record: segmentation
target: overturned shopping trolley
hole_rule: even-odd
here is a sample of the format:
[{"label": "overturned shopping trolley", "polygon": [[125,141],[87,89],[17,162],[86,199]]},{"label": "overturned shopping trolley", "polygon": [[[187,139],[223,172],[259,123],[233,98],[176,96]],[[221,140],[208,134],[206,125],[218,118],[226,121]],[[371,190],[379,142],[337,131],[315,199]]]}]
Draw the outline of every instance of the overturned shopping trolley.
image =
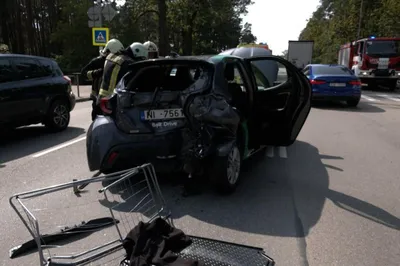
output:
[{"label": "overturned shopping trolley", "polygon": [[[10,203],[28,230],[33,240],[15,248],[10,251],[10,257],[14,257],[34,245],[38,252],[41,266],[60,265],[130,265],[122,244],[128,233],[140,223],[148,224],[161,218],[173,227],[172,220],[159,186],[154,168],[151,164],[146,164],[139,167],[103,176],[95,177],[17,194],[10,198]],[[225,266],[229,265],[242,266],[267,266],[274,265],[274,261],[264,253],[262,249],[193,236],[188,236],[192,243],[177,254],[182,259],[198,260],[207,265]],[[89,185],[98,188],[95,194],[83,193],[82,197],[71,196],[79,185]],[[55,222],[71,225],[51,234],[41,234],[43,228]],[[90,222],[72,223],[76,216],[87,213],[88,208],[92,216]],[[96,210],[105,211],[111,217],[99,218],[93,217]],[[51,198],[54,194],[62,193],[66,200],[61,202]],[[62,218],[61,211],[67,209],[76,209],[65,212],[67,218]],[[30,201],[35,199],[39,201],[32,206],[28,206]],[[57,212],[48,213],[52,206]],[[58,207],[63,204],[69,207]],[[50,196],[47,200],[41,198]]]}]

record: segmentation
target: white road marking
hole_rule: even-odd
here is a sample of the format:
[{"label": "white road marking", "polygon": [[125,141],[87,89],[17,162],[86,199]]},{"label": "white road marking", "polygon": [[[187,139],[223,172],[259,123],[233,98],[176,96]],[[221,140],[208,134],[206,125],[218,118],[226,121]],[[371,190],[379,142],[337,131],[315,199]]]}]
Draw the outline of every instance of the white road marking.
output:
[{"label": "white road marking", "polygon": [[380,101],[378,100],[365,95],[361,95],[361,98],[365,99],[369,101]]},{"label": "white road marking", "polygon": [[381,97],[391,100],[396,101],[398,101],[399,103],[400,99],[398,98],[391,97],[388,95],[384,94],[380,94],[376,96]]},{"label": "white road marking", "polygon": [[281,158],[287,158],[287,152],[286,147],[279,147],[279,154]]},{"label": "white road marking", "polygon": [[86,139],[86,135],[85,137],[83,137],[70,141],[54,147],[41,152],[37,153],[32,156],[33,158],[37,158],[47,154],[54,151],[58,150],[73,144]]},{"label": "white road marking", "polygon": [[267,149],[266,153],[269,158],[273,158],[274,156],[274,147],[272,146],[268,146]]}]

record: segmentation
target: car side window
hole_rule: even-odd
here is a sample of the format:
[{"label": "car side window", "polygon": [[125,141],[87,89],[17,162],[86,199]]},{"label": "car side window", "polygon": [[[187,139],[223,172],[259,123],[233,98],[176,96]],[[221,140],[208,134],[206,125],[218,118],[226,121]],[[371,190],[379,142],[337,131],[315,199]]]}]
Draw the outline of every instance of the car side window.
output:
[{"label": "car side window", "polygon": [[12,81],[15,73],[14,74],[10,60],[6,58],[0,58],[0,83],[3,83]]},{"label": "car side window", "polygon": [[53,69],[52,62],[49,60],[39,60],[40,63],[45,75],[48,76],[52,76],[53,74]]},{"label": "car side window", "polygon": [[285,83],[288,79],[288,74],[285,66],[278,62],[271,60],[257,60],[251,62],[252,71],[257,85],[258,90],[265,90],[271,87],[276,86],[282,83]]},{"label": "car side window", "polygon": [[55,69],[56,76],[61,76],[63,75],[62,71],[56,62],[53,61],[52,63],[53,67],[54,71]]},{"label": "car side window", "polygon": [[242,71],[241,72],[240,65],[234,60],[230,60],[225,64],[224,76],[227,83],[227,87],[228,91],[232,98],[232,105],[242,112],[246,112],[248,105],[248,92],[247,83],[245,82],[245,78]]},{"label": "car side window", "polygon": [[237,64],[235,64],[234,69],[234,77],[235,83],[239,85],[241,87],[242,91],[243,92],[247,93],[248,91],[247,89],[244,81],[244,77],[242,73]]},{"label": "car side window", "polygon": [[233,61],[230,61],[226,63],[224,76],[225,74],[225,79],[229,85],[229,89],[235,87],[232,85],[236,85],[236,87],[240,88],[243,93],[247,93],[248,91],[247,85],[246,85],[242,70],[241,71],[240,67],[237,62]]},{"label": "car side window", "polygon": [[308,76],[309,74],[310,76],[310,67],[306,67],[303,71],[304,75]]},{"label": "car side window", "polygon": [[19,80],[22,80],[36,78],[45,76],[45,74],[43,70],[36,61],[30,58],[13,58],[13,61],[16,68]]}]

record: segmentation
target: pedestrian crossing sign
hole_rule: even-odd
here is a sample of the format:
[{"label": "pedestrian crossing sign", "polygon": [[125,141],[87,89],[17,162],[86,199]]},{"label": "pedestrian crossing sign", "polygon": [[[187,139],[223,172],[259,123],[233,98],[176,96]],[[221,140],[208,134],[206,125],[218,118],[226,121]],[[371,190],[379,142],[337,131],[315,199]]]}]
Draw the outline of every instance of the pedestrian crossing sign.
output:
[{"label": "pedestrian crossing sign", "polygon": [[109,40],[109,28],[92,28],[92,38],[93,46],[105,46],[105,45]]}]

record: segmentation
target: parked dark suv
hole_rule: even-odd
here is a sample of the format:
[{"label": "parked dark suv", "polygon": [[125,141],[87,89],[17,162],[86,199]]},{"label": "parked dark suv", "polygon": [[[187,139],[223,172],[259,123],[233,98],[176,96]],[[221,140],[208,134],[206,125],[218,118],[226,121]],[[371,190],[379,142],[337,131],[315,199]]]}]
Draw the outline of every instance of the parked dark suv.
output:
[{"label": "parked dark suv", "polygon": [[41,123],[53,131],[61,131],[67,128],[70,120],[70,111],[75,107],[75,96],[71,89],[71,80],[66,76],[64,76],[58,64],[53,60],[48,58],[33,56],[14,54],[0,54],[0,128],[14,128],[28,125]]}]

